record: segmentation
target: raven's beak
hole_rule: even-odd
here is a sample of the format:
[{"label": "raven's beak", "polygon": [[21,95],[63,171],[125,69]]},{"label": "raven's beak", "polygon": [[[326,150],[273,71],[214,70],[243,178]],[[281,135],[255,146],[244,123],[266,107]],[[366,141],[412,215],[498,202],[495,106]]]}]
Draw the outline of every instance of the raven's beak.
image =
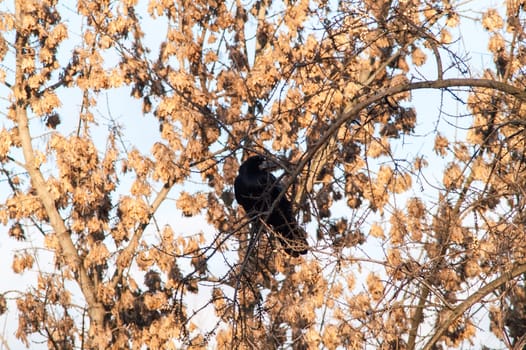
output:
[{"label": "raven's beak", "polygon": [[277,170],[279,167],[276,163],[266,160],[260,164],[259,168],[262,170],[270,172]]}]

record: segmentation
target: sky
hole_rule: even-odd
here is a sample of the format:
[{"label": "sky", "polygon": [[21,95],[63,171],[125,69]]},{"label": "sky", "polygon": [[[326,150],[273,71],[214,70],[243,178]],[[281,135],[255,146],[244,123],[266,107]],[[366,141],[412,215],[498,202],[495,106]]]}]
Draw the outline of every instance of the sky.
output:
[{"label": "sky", "polygon": [[[129,148],[133,145],[142,150],[149,150],[155,141],[160,140],[157,122],[151,115],[142,116],[141,104],[130,101],[128,89],[117,89],[103,94],[98,109],[99,125],[91,130],[97,142],[104,150],[108,129],[114,126],[114,122],[121,127],[124,137],[123,141]],[[427,133],[436,122],[444,123],[445,119],[444,115],[440,115],[440,101],[442,94],[438,91],[420,90],[412,93],[412,98],[408,105],[413,105],[417,110],[419,119],[416,133],[422,133],[421,137],[409,139],[407,143],[400,142],[396,153],[413,159],[416,152],[428,155],[433,153],[434,135]],[[461,36],[460,40],[452,44],[453,51],[468,52],[473,75],[479,75],[484,67],[492,66],[492,56],[486,51],[487,34],[481,31],[480,24],[464,19],[458,28],[452,30],[453,36]],[[176,209],[174,199],[169,199],[161,207],[155,217],[160,227],[170,223],[178,234],[194,233],[196,227],[201,227],[206,236],[211,237],[214,233],[211,227],[205,224],[202,217],[186,218]],[[62,97],[63,106],[60,111],[62,123],[57,130],[65,134],[74,133],[77,125],[77,117],[81,101],[80,91],[67,91]],[[0,317],[0,350],[22,348],[22,344],[13,336],[17,326],[17,312],[11,300],[8,312]],[[36,273],[32,270],[20,275],[12,273],[11,263],[1,263],[0,268],[0,275],[3,281],[0,285],[0,292],[23,289],[35,280]],[[73,34],[66,44],[72,47],[82,33],[82,29],[74,7],[60,5],[62,14]],[[159,28],[159,23],[151,20],[145,14],[145,41],[149,46],[158,47],[162,37],[157,34],[165,32]],[[4,257],[3,261],[11,261],[11,257],[22,245],[10,239],[0,239],[0,252]],[[444,95],[446,99],[445,108],[448,113],[460,115],[465,112],[465,106]],[[42,236],[35,232],[29,232],[30,239],[25,248],[42,247]],[[36,134],[43,135],[35,144],[42,143],[48,135],[45,126],[37,122],[32,124]],[[41,269],[52,268],[50,254],[43,253],[39,262]],[[478,8],[499,7],[503,1],[476,1]],[[429,174],[441,174],[445,163],[441,161],[431,166]],[[497,341],[488,333],[481,336],[480,343],[490,346]],[[434,72],[433,60],[420,69],[427,78]],[[0,201],[7,197],[6,182],[0,176]],[[204,314],[195,320],[206,328],[210,322],[208,315]],[[201,296],[197,295],[187,301],[198,309]],[[131,179],[126,179],[119,184],[124,194],[129,187]],[[7,237],[8,227],[0,226],[0,237]],[[5,110],[6,101],[0,99],[0,110]],[[0,128],[9,124],[0,117]],[[4,96],[8,93],[4,86],[0,91],[0,95]],[[0,11],[11,5],[5,3],[0,5]],[[45,343],[40,346],[31,346],[36,349],[46,348]],[[310,232],[312,245],[316,233]],[[464,8],[469,8],[475,1],[468,2]],[[148,231],[145,236],[154,235],[153,231]],[[9,292],[7,296],[12,297],[17,294]],[[435,178],[436,182],[441,182],[441,178]],[[455,132],[451,126],[448,132]],[[415,77],[421,72],[414,71]],[[456,72],[451,72],[452,76],[457,76]],[[2,337],[7,343],[2,344]],[[69,57],[63,56],[65,62]],[[371,254],[375,254],[373,246]],[[417,187],[413,191],[420,191]]]}]

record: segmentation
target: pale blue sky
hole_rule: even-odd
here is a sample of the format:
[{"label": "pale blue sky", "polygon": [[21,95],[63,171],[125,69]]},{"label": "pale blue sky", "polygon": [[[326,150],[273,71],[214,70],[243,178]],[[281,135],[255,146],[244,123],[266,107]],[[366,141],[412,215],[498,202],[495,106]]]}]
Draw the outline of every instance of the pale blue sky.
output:
[{"label": "pale blue sky", "polygon": [[[100,149],[104,149],[108,129],[111,125],[110,117],[123,127],[124,142],[129,147],[137,147],[143,151],[150,150],[153,143],[159,140],[158,125],[152,115],[142,116],[140,102],[130,98],[128,89],[119,89],[100,94],[100,102],[95,116],[99,118],[99,125],[91,130]],[[434,133],[427,134],[439,118],[441,91],[421,90],[412,93],[412,99],[408,104],[416,107],[418,114],[418,126],[416,132],[427,136],[407,138],[406,144],[399,143],[395,150],[400,157],[414,158],[416,154],[431,155],[434,141]],[[7,238],[7,227],[0,226],[0,235],[5,238],[0,240],[0,251],[4,256],[4,264],[0,264],[0,274],[5,282],[0,287],[0,291],[24,289],[27,285],[35,283],[35,273],[30,271],[22,275],[12,274],[10,261],[13,254],[22,248],[42,247],[42,236],[34,230],[27,230],[30,241],[26,243],[20,243]],[[459,28],[451,30],[454,37],[461,35],[462,39],[452,45],[453,51],[468,52],[473,75],[479,75],[485,67],[492,66],[492,56],[487,53],[486,46],[488,35],[482,31],[480,25],[464,19]],[[176,209],[174,201],[170,199],[163,204],[156,215],[156,219],[160,227],[170,223],[176,234],[194,234],[197,228],[204,231],[209,238],[215,233],[201,217],[186,218]],[[63,104],[60,112],[62,123],[57,129],[60,133],[69,134],[76,132],[78,113],[81,101],[80,91],[59,91]],[[8,312],[0,317],[0,333],[8,342],[10,349],[18,349],[23,345],[13,336],[17,326],[17,310],[11,301]],[[152,21],[144,14],[146,35],[145,42],[154,47],[153,52],[163,38],[164,26]],[[61,5],[60,10],[67,21],[72,33],[67,45],[75,45],[82,29],[74,10]],[[438,159],[427,171],[432,180],[435,175],[437,183],[441,181],[441,174],[446,162]],[[32,125],[33,130],[42,136],[41,141],[36,140],[35,145],[42,146],[48,134],[43,122],[35,120]],[[479,8],[498,7],[503,1],[468,1],[463,8],[468,9],[473,4]],[[453,114],[463,114],[466,107],[450,99],[444,94],[448,102],[446,112]],[[421,70],[428,79],[434,78],[434,62],[431,58]],[[490,346],[496,340],[489,332],[482,335],[479,343]],[[48,254],[43,254],[39,268],[53,270]],[[0,176],[0,200],[4,199],[8,192],[4,179]],[[119,188],[125,194],[130,185],[130,179],[123,178]],[[199,308],[200,296],[189,298],[189,304]],[[413,191],[417,194],[436,198],[428,188],[423,195],[416,186]],[[447,133],[455,133],[454,127],[445,127],[443,118],[440,125],[444,126]],[[370,254],[383,257],[381,250],[376,252],[373,245]],[[147,231],[145,237],[152,237],[156,233],[153,228]],[[0,111],[5,111],[6,101],[0,100]],[[5,87],[0,87],[0,95],[5,96],[8,92]],[[202,315],[200,322],[205,326],[208,315]],[[309,227],[312,244],[316,233]],[[0,117],[0,127],[10,125]],[[9,348],[0,343],[0,350]],[[10,5],[2,4],[0,10]],[[480,12],[471,15],[480,17]],[[181,189],[180,185],[172,193]],[[333,211],[337,218],[339,212]],[[13,64],[7,60],[6,65]],[[455,71],[452,76],[458,76]],[[9,293],[8,297],[16,295]],[[221,271],[220,264],[217,272]]]}]

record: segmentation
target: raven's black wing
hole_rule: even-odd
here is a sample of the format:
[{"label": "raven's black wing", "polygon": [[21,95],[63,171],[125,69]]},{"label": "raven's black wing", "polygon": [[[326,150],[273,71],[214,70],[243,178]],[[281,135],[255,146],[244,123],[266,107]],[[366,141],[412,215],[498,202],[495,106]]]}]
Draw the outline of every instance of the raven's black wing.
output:
[{"label": "raven's black wing", "polygon": [[[284,190],[282,186],[271,173],[260,168],[265,158],[258,156],[248,158],[241,166],[238,175],[235,180],[234,187],[236,200],[245,210],[251,217],[260,216],[276,233],[286,252],[293,256],[299,256],[299,254],[306,254],[308,245],[306,239],[306,233],[298,224],[293,214],[292,206],[291,202],[287,199],[285,194],[281,195]],[[274,203],[281,194],[279,202],[275,204]]]},{"label": "raven's black wing", "polygon": [[276,178],[270,173],[261,171],[256,173],[254,172],[242,171],[236,178],[234,184],[234,189],[236,201],[244,208],[247,213],[251,214],[255,211],[262,212],[268,211],[273,201],[277,196],[273,198],[272,184],[276,182]]},{"label": "raven's black wing", "polygon": [[[266,221],[276,232],[280,241],[288,254],[296,257],[302,254],[306,254],[308,245],[306,238],[306,233],[298,224],[292,209],[292,204],[284,193],[268,217]],[[274,182],[271,189],[272,204],[275,201],[284,189],[279,183]]]}]

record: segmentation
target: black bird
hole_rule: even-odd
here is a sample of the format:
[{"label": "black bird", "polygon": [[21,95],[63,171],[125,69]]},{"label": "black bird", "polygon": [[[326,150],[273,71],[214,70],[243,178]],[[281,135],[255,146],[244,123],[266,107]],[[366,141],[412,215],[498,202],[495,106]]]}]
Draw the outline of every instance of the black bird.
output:
[{"label": "black bird", "polygon": [[[265,222],[269,226],[273,229],[288,254],[297,258],[300,254],[306,254],[308,245],[306,238],[306,233],[298,224],[293,214],[291,202],[286,197],[284,193],[274,206],[274,203],[283,190],[283,185],[279,183],[274,175],[269,172],[270,164],[263,156],[251,156],[239,167],[239,173],[235,180],[234,187],[236,200],[242,206],[249,216],[254,217],[261,217]],[[269,212],[273,205],[273,210]]]}]

